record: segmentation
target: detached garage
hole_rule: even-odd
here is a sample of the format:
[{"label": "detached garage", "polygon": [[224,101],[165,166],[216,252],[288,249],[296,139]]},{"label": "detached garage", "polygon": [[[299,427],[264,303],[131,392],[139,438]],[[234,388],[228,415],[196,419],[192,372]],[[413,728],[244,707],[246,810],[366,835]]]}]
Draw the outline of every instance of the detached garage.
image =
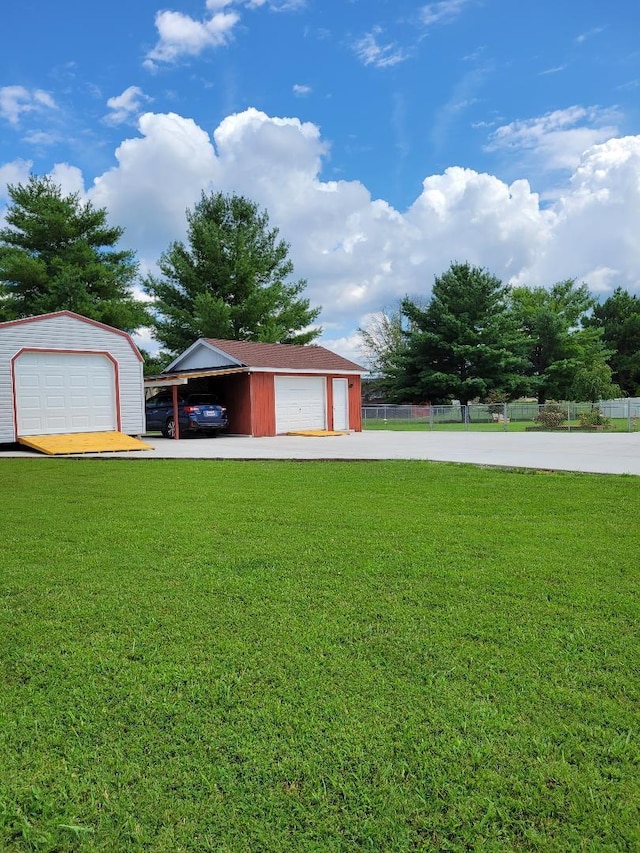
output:
[{"label": "detached garage", "polygon": [[139,436],[144,430],[144,393],[142,359],[129,334],[68,311],[53,313],[0,324],[0,442],[12,442],[31,437],[116,432]]},{"label": "detached garage", "polygon": [[306,430],[361,431],[361,376],[365,371],[361,366],[318,345],[273,344],[203,338],[197,341],[167,367],[163,374],[144,383],[151,387],[179,385],[181,395],[187,396],[192,391],[213,391],[227,410],[230,433],[260,437]]}]

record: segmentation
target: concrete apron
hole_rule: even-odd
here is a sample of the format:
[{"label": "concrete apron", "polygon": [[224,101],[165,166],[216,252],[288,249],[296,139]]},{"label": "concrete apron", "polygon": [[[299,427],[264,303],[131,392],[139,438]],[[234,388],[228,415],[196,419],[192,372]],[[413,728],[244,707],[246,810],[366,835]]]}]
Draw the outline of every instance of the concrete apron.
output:
[{"label": "concrete apron", "polygon": [[[98,454],[83,454],[83,458],[127,458],[133,460],[180,458],[184,459],[377,460],[391,459],[440,461],[492,466],[549,470],[640,475],[640,433],[484,433],[389,431],[372,431],[334,436],[283,436],[260,438],[222,435],[216,438],[192,438],[175,441],[154,436],[145,436],[145,441],[155,449],[144,452],[117,452]],[[36,453],[6,445],[0,447],[0,458],[15,457],[45,458]]]}]

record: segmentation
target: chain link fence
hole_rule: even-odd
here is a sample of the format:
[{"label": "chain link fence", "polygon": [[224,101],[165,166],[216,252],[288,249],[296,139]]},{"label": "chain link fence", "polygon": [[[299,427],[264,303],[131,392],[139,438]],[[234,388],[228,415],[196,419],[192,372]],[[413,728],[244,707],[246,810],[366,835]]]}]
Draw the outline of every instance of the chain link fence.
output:
[{"label": "chain link fence", "polygon": [[543,406],[535,402],[521,401],[516,402],[461,405],[369,405],[362,408],[363,429],[456,430],[471,431],[605,431],[637,432],[640,428],[640,398],[626,398],[595,403],[569,401],[555,402],[548,401]]}]

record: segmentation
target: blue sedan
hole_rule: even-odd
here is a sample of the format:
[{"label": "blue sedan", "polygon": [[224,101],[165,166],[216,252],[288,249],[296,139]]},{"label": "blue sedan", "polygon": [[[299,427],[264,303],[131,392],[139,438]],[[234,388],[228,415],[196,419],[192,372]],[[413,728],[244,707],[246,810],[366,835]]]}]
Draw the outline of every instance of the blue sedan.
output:
[{"label": "blue sedan", "polygon": [[[179,437],[191,434],[203,433],[214,436],[227,427],[228,423],[227,409],[219,404],[213,394],[192,394],[185,397],[180,395],[178,399],[179,427]],[[172,393],[171,390],[165,390],[148,399],[145,406],[147,431],[160,430],[165,438],[176,438]]]}]

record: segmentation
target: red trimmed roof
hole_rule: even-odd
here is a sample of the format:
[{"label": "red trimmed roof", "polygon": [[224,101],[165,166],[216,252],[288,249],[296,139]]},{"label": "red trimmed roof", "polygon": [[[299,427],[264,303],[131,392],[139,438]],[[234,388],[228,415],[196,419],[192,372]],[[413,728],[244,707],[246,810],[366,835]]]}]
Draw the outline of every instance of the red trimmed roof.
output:
[{"label": "red trimmed roof", "polygon": [[303,345],[264,343],[244,341],[234,341],[205,338],[206,342],[220,350],[247,367],[260,368],[272,368],[302,370],[320,370],[330,372],[353,371],[365,372],[363,367],[319,345]]}]

